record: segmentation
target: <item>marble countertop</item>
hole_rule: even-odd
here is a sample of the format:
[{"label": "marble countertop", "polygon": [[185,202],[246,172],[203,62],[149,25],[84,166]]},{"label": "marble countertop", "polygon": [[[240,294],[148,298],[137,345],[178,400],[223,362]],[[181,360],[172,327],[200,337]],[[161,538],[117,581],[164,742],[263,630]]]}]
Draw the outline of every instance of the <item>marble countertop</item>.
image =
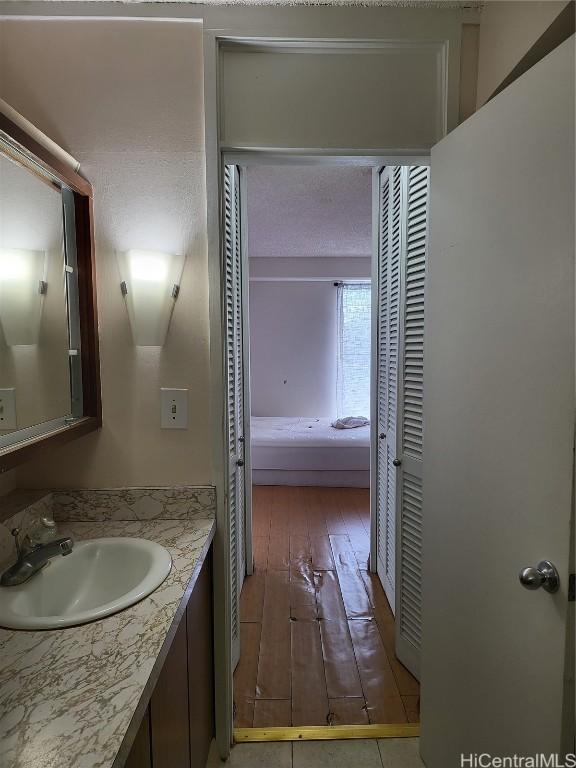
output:
[{"label": "marble countertop", "polygon": [[59,531],[78,540],[108,536],[130,536],[148,538],[165,546],[173,558],[171,574],[156,591],[139,603],[119,613],[96,622],[68,629],[29,632],[0,629],[0,768],[109,768],[122,764],[150,696],[214,534],[214,515],[208,513],[190,520],[170,519],[60,523]]}]

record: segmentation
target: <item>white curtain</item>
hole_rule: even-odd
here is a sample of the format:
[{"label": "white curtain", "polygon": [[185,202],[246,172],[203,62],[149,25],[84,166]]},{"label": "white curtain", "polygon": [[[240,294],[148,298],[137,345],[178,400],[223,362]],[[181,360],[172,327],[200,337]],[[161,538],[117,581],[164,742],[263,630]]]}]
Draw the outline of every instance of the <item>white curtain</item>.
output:
[{"label": "white curtain", "polygon": [[338,286],[338,299],[337,303],[338,321],[337,399],[338,417],[354,416],[370,417],[370,367],[371,345],[371,289],[369,283],[359,283],[349,284],[343,283]]}]

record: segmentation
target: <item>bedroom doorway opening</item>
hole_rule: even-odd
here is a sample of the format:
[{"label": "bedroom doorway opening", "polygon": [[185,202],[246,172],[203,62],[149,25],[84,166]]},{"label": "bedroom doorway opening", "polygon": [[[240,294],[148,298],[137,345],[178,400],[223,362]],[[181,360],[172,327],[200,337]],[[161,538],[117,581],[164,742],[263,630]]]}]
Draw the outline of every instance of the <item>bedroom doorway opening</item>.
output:
[{"label": "bedroom doorway opening", "polygon": [[236,341],[236,353],[229,354],[233,385],[243,395],[227,406],[235,421],[236,445],[230,456],[236,509],[237,633],[234,642],[234,725],[236,729],[396,725],[400,736],[419,721],[419,682],[396,656],[395,606],[385,585],[394,561],[394,525],[376,524],[374,509],[380,446],[378,442],[377,371],[384,363],[374,353],[379,330],[374,305],[380,283],[378,251],[382,251],[381,170],[361,165],[255,165],[226,167],[227,259],[229,338]]}]

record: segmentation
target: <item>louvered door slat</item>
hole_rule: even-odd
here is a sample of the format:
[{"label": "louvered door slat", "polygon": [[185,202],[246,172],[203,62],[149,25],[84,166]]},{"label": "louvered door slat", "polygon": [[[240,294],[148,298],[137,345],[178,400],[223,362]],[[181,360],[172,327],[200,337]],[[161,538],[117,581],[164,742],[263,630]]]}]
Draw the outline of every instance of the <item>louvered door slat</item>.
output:
[{"label": "louvered door slat", "polygon": [[401,403],[399,418],[399,450],[402,460],[399,482],[398,514],[399,528],[397,536],[398,579],[396,614],[396,651],[399,658],[415,675],[419,677],[421,622],[422,502],[423,435],[424,425],[423,400],[424,386],[424,313],[428,218],[429,169],[425,167],[409,167],[404,169],[406,188],[405,213],[405,243],[403,251],[402,280],[403,315],[402,320]]},{"label": "louvered door slat", "polygon": [[376,483],[378,572],[396,619],[396,654],[418,676],[421,608],[422,506],[421,480],[422,476],[424,357],[424,311],[428,218],[428,168],[395,166],[382,169],[379,178],[378,307],[377,360],[378,380],[377,393],[378,439],[376,459]]},{"label": "louvered door slat", "polygon": [[225,269],[224,302],[226,330],[226,348],[225,352],[227,393],[227,429],[229,464],[228,471],[227,501],[230,525],[230,576],[232,655],[234,666],[238,662],[240,655],[239,601],[245,570],[245,482],[243,464],[243,434],[244,416],[242,310],[242,274],[239,187],[239,174],[237,166],[226,166],[224,173],[224,253]]},{"label": "louvered door slat", "polygon": [[386,516],[387,498],[386,444],[385,439],[387,428],[387,381],[388,359],[387,345],[388,307],[389,238],[390,179],[388,169],[383,169],[379,175],[379,202],[378,213],[379,217],[378,240],[378,285],[377,356],[376,367],[378,372],[377,407],[378,434],[376,471],[377,523],[377,567],[384,584],[386,570],[388,533]]},{"label": "louvered door slat", "polygon": [[384,587],[393,612],[396,613],[396,546],[397,496],[398,492],[397,477],[398,473],[394,461],[397,457],[398,393],[399,365],[401,357],[400,345],[401,275],[402,249],[403,244],[402,227],[403,200],[404,194],[402,187],[402,167],[396,166],[389,169],[391,180],[391,188],[389,214],[390,250],[388,292],[388,303],[389,309],[387,325],[388,369],[386,373],[387,401],[386,468],[388,491],[386,501],[386,562]]},{"label": "louvered door slat", "polygon": [[396,531],[397,472],[393,462],[396,457],[397,445],[398,382],[400,353],[400,311],[403,195],[402,188],[402,169],[398,166],[383,169],[380,173],[378,268],[378,339],[377,360],[378,380],[377,401],[378,425],[377,466],[378,571],[392,610],[395,611]]}]

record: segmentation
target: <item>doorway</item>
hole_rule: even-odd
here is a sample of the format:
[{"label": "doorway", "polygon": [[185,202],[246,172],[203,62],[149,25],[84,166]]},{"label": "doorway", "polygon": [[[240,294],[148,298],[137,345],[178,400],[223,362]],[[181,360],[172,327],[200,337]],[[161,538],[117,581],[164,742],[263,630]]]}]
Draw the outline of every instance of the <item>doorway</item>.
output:
[{"label": "doorway", "polygon": [[[423,754],[430,765],[444,765],[471,748],[490,749],[492,753],[559,751],[569,735],[569,708],[562,699],[567,645],[569,549],[567,537],[573,497],[573,332],[573,190],[571,167],[565,157],[573,151],[572,39],[535,66],[432,149],[433,251],[426,292],[427,314],[426,472],[424,486],[426,499],[424,626]],[[518,570],[542,556],[542,549],[565,577],[557,597],[519,591]],[[221,516],[224,545],[228,542],[229,504]],[[547,111],[558,115],[552,142]],[[232,712],[229,688],[220,697]],[[548,705],[534,707],[534,696]],[[545,364],[535,356],[545,350]],[[540,653],[553,645],[555,653]]]},{"label": "doorway", "polygon": [[[237,575],[234,697],[236,729],[323,727],[338,729],[347,726],[397,726],[396,734],[416,733],[419,716],[419,683],[395,652],[401,633],[395,626],[395,596],[396,540],[404,531],[395,521],[402,504],[400,452],[391,436],[403,406],[409,409],[406,428],[414,425],[414,379],[403,375],[405,321],[414,329],[415,295],[415,244],[422,245],[427,229],[427,170],[421,166],[411,180],[410,168],[359,165],[298,167],[297,162],[278,168],[257,165],[225,166],[227,283],[237,293],[228,297],[228,336],[237,346],[229,351],[229,412],[236,420],[237,449],[231,450],[238,571]],[[412,332],[407,367],[411,375],[418,369]],[[412,582],[409,597],[415,620],[419,583]],[[352,429],[347,417],[369,416],[375,428],[361,422]],[[409,200],[419,198],[418,221],[409,218]],[[351,255],[347,240],[356,242],[357,254]],[[425,246],[418,254],[420,267],[424,266]],[[406,590],[398,590],[406,605]]]}]

